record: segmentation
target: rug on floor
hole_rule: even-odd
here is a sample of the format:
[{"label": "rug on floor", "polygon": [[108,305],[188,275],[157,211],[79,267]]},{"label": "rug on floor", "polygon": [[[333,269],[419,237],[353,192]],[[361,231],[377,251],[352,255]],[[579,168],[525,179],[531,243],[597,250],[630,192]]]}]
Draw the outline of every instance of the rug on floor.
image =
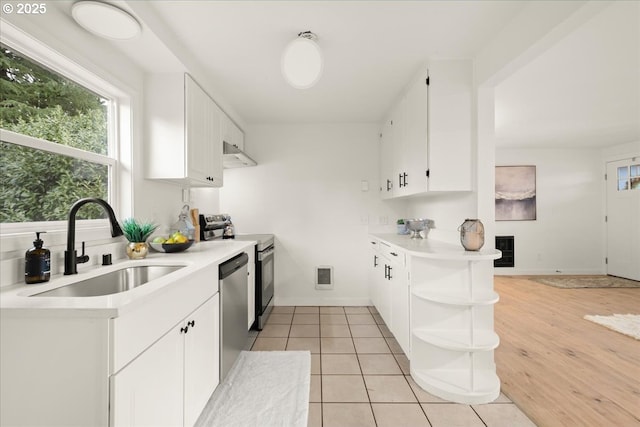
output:
[{"label": "rug on floor", "polygon": [[640,340],[640,315],[626,314],[615,314],[610,316],[594,315],[585,315],[584,319],[588,320],[606,327],[622,334],[635,338],[636,340]]},{"label": "rug on floor", "polygon": [[309,399],[311,360],[310,351],[272,351],[256,352],[242,351],[223,383],[218,386],[196,423],[197,427],[215,427],[280,426],[303,427],[307,426]]},{"label": "rug on floor", "polygon": [[636,281],[628,279],[611,276],[541,276],[537,277],[528,277],[529,280],[555,287],[562,288],[640,288],[640,281]]}]

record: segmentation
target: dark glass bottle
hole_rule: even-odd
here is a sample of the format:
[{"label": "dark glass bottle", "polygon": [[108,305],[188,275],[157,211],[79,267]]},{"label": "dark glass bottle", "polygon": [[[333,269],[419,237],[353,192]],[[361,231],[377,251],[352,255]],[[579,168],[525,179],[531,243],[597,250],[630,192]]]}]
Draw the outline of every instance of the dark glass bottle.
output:
[{"label": "dark glass bottle", "polygon": [[36,232],[37,239],[33,242],[34,247],[26,251],[25,258],[25,284],[32,284],[46,282],[50,280],[50,251],[42,246],[44,242],[40,239],[40,234],[45,232]]}]

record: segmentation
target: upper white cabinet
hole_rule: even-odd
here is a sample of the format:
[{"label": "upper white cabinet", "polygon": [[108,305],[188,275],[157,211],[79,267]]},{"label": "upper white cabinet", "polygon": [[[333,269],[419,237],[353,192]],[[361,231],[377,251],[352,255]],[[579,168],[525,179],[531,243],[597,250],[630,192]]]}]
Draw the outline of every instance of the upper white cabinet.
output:
[{"label": "upper white cabinet", "polygon": [[149,75],[145,83],[145,94],[147,117],[147,151],[146,162],[147,178],[169,180],[182,184],[197,187],[207,186],[220,187],[223,183],[223,151],[222,122],[226,116],[222,111],[198,84],[188,74],[178,73]]},{"label": "upper white cabinet", "polygon": [[470,61],[462,60],[429,61],[428,66],[414,77],[383,123],[381,133],[381,160],[380,169],[382,198],[407,196],[435,191],[471,191],[471,107],[472,67]]},{"label": "upper white cabinet", "polygon": [[228,143],[241,150],[244,150],[244,134],[240,128],[226,115],[222,114],[222,141]]}]

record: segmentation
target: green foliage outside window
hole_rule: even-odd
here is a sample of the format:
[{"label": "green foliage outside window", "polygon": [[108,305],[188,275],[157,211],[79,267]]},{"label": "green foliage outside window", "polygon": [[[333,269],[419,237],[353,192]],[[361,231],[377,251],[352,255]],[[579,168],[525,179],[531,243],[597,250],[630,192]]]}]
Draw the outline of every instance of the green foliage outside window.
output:
[{"label": "green foliage outside window", "polygon": [[[33,62],[4,45],[0,44],[0,128],[56,143],[103,155],[108,155],[107,100],[75,83]],[[71,204],[80,198],[87,197],[108,198],[108,166],[10,143],[3,140],[0,144],[0,223],[65,220]],[[102,218],[105,214],[99,206],[85,205],[79,210],[77,218],[83,219]]]}]

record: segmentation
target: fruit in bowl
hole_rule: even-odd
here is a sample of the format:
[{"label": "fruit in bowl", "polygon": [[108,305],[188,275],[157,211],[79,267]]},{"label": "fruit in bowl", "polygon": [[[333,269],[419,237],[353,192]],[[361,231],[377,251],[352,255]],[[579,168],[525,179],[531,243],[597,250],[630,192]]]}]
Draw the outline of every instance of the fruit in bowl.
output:
[{"label": "fruit in bowl", "polygon": [[195,240],[189,240],[187,236],[178,231],[173,233],[167,237],[162,236],[158,236],[154,237],[150,243],[150,246],[155,250],[159,252],[171,253],[184,251],[190,247],[191,247]]}]

